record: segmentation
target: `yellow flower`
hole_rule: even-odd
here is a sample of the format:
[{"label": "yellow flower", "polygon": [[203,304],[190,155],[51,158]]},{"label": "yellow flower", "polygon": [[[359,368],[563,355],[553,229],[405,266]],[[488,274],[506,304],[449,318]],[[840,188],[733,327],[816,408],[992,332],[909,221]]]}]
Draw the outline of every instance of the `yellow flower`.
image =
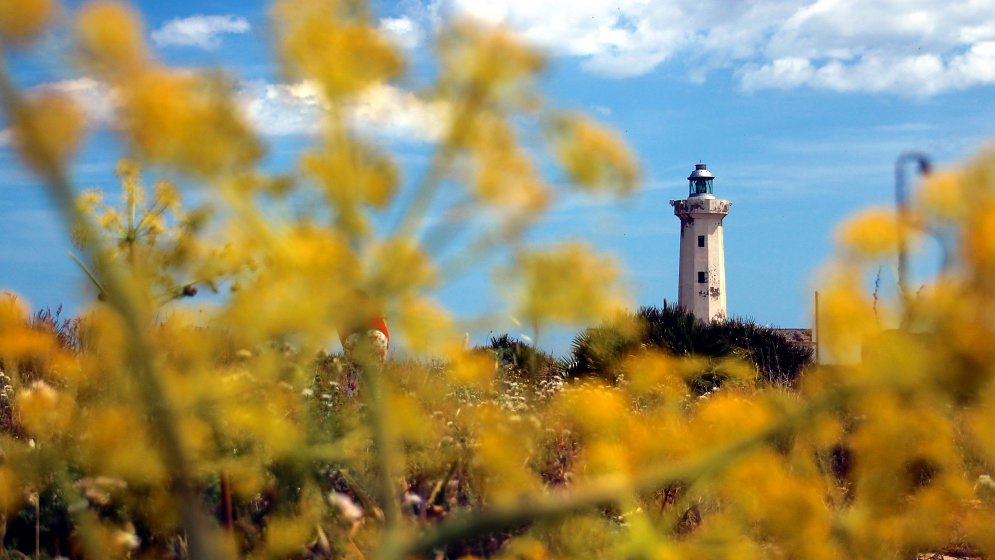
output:
[{"label": "yellow flower", "polygon": [[751,455],[738,462],[723,479],[723,497],[729,507],[739,511],[743,517],[758,525],[763,534],[775,539],[779,546],[791,552],[793,557],[818,558],[834,558],[833,554],[824,554],[819,551],[832,545],[830,535],[832,517],[824,502],[824,489],[801,476],[798,468],[791,472],[787,471],[784,458],[769,452],[759,452]]},{"label": "yellow flower", "polygon": [[72,424],[75,414],[76,405],[72,398],[63,392],[58,391],[42,381],[37,381],[16,396],[15,406],[20,420],[31,434],[36,437],[47,438],[63,435]]},{"label": "yellow flower", "polygon": [[912,471],[911,466],[920,465],[916,470],[928,467],[938,475],[955,467],[961,460],[961,456],[955,448],[954,427],[948,419],[947,405],[943,404],[940,410],[925,399],[911,399],[893,392],[870,393],[854,403],[860,422],[849,440],[854,456],[854,482],[858,488],[874,488],[873,492],[858,493],[861,502],[875,515],[903,512],[908,506],[907,495],[923,482],[921,473]]},{"label": "yellow flower", "polygon": [[969,208],[969,199],[966,195],[963,174],[958,171],[933,172],[922,184],[916,194],[920,205],[925,213],[947,220],[956,220],[964,218]]},{"label": "yellow flower", "polygon": [[963,257],[966,262],[973,266],[974,270],[986,275],[991,274],[995,269],[995,203],[989,200],[979,202],[977,207],[973,209],[964,226]]},{"label": "yellow flower", "polygon": [[981,390],[979,395],[980,401],[979,406],[970,414],[969,425],[976,444],[983,453],[989,462],[995,461],[995,384],[990,383]]},{"label": "yellow flower", "polygon": [[266,530],[266,551],[269,558],[285,558],[299,555],[306,550],[306,544],[311,538],[314,531],[313,521],[305,518],[281,517],[274,516],[268,520]]},{"label": "yellow flower", "polygon": [[570,243],[551,249],[526,253],[519,258],[518,266],[522,279],[518,294],[516,316],[527,319],[531,323],[540,323],[548,321],[570,324],[603,319],[622,307],[624,302],[620,292],[617,268],[612,259],[595,253],[580,243]]},{"label": "yellow flower", "polygon": [[84,453],[88,459],[90,468],[100,474],[119,477],[132,483],[147,484],[156,484],[162,482],[167,474],[159,452],[149,441],[146,435],[146,423],[132,407],[125,405],[112,405],[88,410],[82,416],[81,440],[85,442]]},{"label": "yellow flower", "polygon": [[535,74],[544,67],[545,61],[535,50],[526,47],[510,30],[502,28],[487,28],[465,20],[457,22],[439,37],[442,65],[441,88],[456,98],[461,98],[472,103],[483,102],[490,100],[500,102],[514,99],[518,91],[518,82]]},{"label": "yellow flower", "polygon": [[20,45],[28,42],[35,38],[54,16],[58,8],[57,0],[0,0],[0,37],[6,42]]},{"label": "yellow flower", "polygon": [[[837,230],[836,238],[839,244],[847,253],[860,257],[873,258],[879,258],[894,254],[897,250],[899,239],[899,225],[894,212],[886,209],[870,209],[861,212],[842,224]],[[907,240],[910,230],[906,229]]]},{"label": "yellow flower", "polygon": [[14,114],[14,138],[24,160],[36,170],[42,172],[51,171],[63,165],[68,158],[74,153],[81,139],[84,127],[84,116],[74,102],[66,95],[54,92],[46,92],[26,102],[22,108]]},{"label": "yellow flower", "polygon": [[144,32],[140,17],[128,6],[112,0],[101,0],[84,5],[77,17],[76,32],[79,48],[86,61],[100,74],[110,78],[126,78],[130,73],[140,70],[142,66],[148,63],[148,56],[143,38]]},{"label": "yellow flower", "polygon": [[252,268],[240,284],[222,314],[224,321],[251,340],[262,337],[295,333],[309,333],[316,336],[326,336],[338,326],[350,324],[354,313],[355,291],[362,269],[357,257],[340,231],[323,229],[304,223],[297,227],[283,231],[272,239],[273,245],[261,244],[250,234],[243,239],[235,237],[235,244],[219,254],[219,258],[229,261],[225,266]]},{"label": "yellow flower", "polygon": [[18,510],[25,499],[25,493],[17,478],[16,473],[10,468],[6,466],[0,466],[0,511],[4,514],[9,514]]},{"label": "yellow flower", "polygon": [[366,21],[357,14],[344,13],[350,3],[331,0],[282,0],[276,4],[273,11],[279,32],[279,49],[287,68],[296,76],[313,78],[320,83],[326,96],[333,101],[357,94],[369,86],[391,79],[403,69],[403,60],[391,43]]},{"label": "yellow flower", "polygon": [[175,209],[180,207],[181,203],[181,197],[179,191],[171,181],[160,179],[154,183],[154,199],[165,208],[170,209]]},{"label": "yellow flower", "polygon": [[548,549],[537,539],[525,536],[512,538],[504,547],[502,557],[517,560],[551,560],[556,557],[551,555]]},{"label": "yellow flower", "polygon": [[[292,421],[294,415],[293,404],[287,399],[275,402],[264,408],[244,397],[224,410],[224,420],[227,434],[240,446],[250,446],[266,458],[280,458],[293,452],[296,446],[300,444],[300,435],[294,428]],[[271,391],[270,398],[274,398],[275,391]]]},{"label": "yellow flower", "polygon": [[550,197],[549,190],[539,177],[529,156],[523,151],[511,146],[503,146],[492,139],[475,150],[477,158],[474,178],[472,184],[475,194],[484,202],[516,214],[537,214],[547,207]]},{"label": "yellow flower", "polygon": [[453,328],[453,320],[448,311],[426,297],[404,297],[399,303],[396,315],[390,317],[391,327],[396,324],[404,344],[411,350],[417,353],[430,355],[441,350],[458,338]]},{"label": "yellow flower", "polygon": [[370,270],[368,280],[364,283],[374,292],[388,298],[412,293],[433,285],[436,279],[435,271],[429,256],[424,253],[421,248],[411,241],[403,238],[393,238],[373,247],[370,252],[368,266]]},{"label": "yellow flower", "polygon": [[475,467],[484,473],[486,477],[483,490],[489,502],[506,504],[513,503],[539,488],[540,479],[529,469],[529,463],[533,456],[535,445],[535,439],[526,420],[520,417],[510,418],[495,409],[487,409],[478,420],[478,446],[473,459]]},{"label": "yellow flower", "polygon": [[557,399],[557,410],[579,429],[580,433],[595,439],[604,438],[612,439],[622,433],[629,417],[623,393],[617,389],[591,384],[564,391]]},{"label": "yellow flower", "polygon": [[702,444],[701,448],[754,435],[760,432],[771,424],[774,418],[771,412],[761,399],[752,399],[745,395],[725,390],[704,400],[696,412],[693,422],[693,436]]},{"label": "yellow flower", "polygon": [[20,298],[9,292],[0,292],[0,334],[7,335],[11,332],[22,327],[26,323],[28,312],[28,308]]},{"label": "yellow flower", "polygon": [[420,405],[419,401],[412,395],[397,391],[391,391],[385,400],[395,422],[395,437],[406,446],[431,445],[436,442],[432,438],[437,435],[432,432],[432,419]]},{"label": "yellow flower", "polygon": [[879,330],[878,322],[874,309],[874,302],[864,293],[859,284],[859,275],[853,270],[844,269],[828,272],[833,276],[827,289],[820,290],[819,343],[826,352],[831,363],[834,358],[851,364],[859,359],[860,350],[867,336]]},{"label": "yellow flower", "polygon": [[58,350],[55,339],[50,333],[25,327],[3,333],[2,327],[0,331],[4,335],[0,336],[0,358],[7,358],[14,361],[47,359]]},{"label": "yellow flower", "polygon": [[631,391],[637,394],[657,392],[669,399],[678,399],[686,394],[686,387],[677,360],[660,352],[642,352],[625,359],[623,369]]},{"label": "yellow flower", "polygon": [[398,173],[392,161],[368,146],[352,141],[330,141],[323,150],[307,153],[301,159],[299,168],[319,181],[334,211],[337,224],[346,232],[365,233],[367,225],[363,204],[375,208],[383,208],[392,200],[398,181]]},{"label": "yellow flower", "polygon": [[209,177],[236,170],[240,171],[257,160],[262,154],[262,148],[229,97],[228,87],[222,80],[181,71],[168,71],[154,68],[134,74],[122,85],[121,119],[125,136],[140,155],[153,162],[172,165],[196,175]]},{"label": "yellow flower", "polygon": [[597,439],[587,444],[584,449],[582,455],[584,475],[592,478],[612,475],[627,474],[631,468],[629,457],[631,449],[619,442]]},{"label": "yellow flower", "polygon": [[449,369],[447,370],[454,383],[463,384],[479,388],[487,388],[497,372],[498,365],[493,355],[485,351],[467,351],[460,345],[453,345],[448,352]]},{"label": "yellow flower", "polygon": [[561,164],[575,183],[582,188],[593,191],[604,191],[622,194],[629,194],[637,187],[638,171],[636,162],[630,151],[616,134],[580,115],[568,115],[554,120],[553,130],[557,155]]},{"label": "yellow flower", "polygon": [[263,490],[267,482],[266,475],[258,465],[258,459],[251,455],[242,455],[244,456],[222,458],[219,465],[229,476],[233,497],[244,500],[250,500],[256,495]]}]

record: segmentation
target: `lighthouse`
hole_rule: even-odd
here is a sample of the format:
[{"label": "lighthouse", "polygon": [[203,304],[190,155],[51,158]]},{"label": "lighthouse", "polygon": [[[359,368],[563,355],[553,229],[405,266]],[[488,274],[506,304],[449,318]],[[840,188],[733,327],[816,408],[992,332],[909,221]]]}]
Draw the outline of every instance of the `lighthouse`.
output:
[{"label": "lighthouse", "polygon": [[723,221],[732,205],[728,200],[716,198],[713,191],[714,175],[708,170],[707,165],[699,163],[689,177],[689,192],[687,198],[669,201],[681,223],[678,304],[699,319],[706,321],[720,321],[726,318],[726,288],[724,258]]}]

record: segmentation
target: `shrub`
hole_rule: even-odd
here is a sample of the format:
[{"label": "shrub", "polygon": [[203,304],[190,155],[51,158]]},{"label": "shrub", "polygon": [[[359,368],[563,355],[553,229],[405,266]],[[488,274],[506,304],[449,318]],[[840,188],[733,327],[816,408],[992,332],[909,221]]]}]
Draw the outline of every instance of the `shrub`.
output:
[{"label": "shrub", "polygon": [[733,356],[745,359],[755,367],[761,380],[768,383],[791,384],[811,361],[811,350],[798,346],[774,330],[740,319],[711,323],[701,321],[682,308],[665,304],[663,308],[643,307],[634,314],[621,314],[609,322],[586,329],[574,338],[565,370],[571,376],[599,376],[611,383],[617,382],[625,374],[621,369],[625,358],[639,352],[658,351],[675,356],[708,358],[712,363],[690,380],[699,393],[720,383],[722,376],[714,370],[714,361]]}]

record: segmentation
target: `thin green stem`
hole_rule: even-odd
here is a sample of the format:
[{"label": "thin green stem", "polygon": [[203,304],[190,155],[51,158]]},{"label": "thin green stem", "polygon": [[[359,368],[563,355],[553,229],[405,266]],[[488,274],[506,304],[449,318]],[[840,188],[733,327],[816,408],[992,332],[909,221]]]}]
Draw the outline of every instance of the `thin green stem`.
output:
[{"label": "thin green stem", "polygon": [[71,251],[66,254],[76,263],[98,290],[99,295],[105,294],[106,290],[88,266],[74,254]]},{"label": "thin green stem", "polygon": [[68,465],[61,463],[55,475],[54,483],[62,495],[66,503],[74,525],[80,536],[80,544],[86,557],[96,560],[100,560],[106,557],[103,543],[96,533],[95,528],[98,522],[95,512],[88,507],[88,503],[72,481],[67,477]]},{"label": "thin green stem", "polygon": [[432,200],[441,186],[453,159],[459,151],[459,147],[464,140],[472,120],[480,109],[486,96],[477,84],[471,84],[457,108],[451,113],[457,116],[447,135],[446,140],[436,151],[429,168],[416,188],[414,194],[402,208],[397,224],[391,233],[391,237],[410,237],[416,232]]},{"label": "thin green stem", "polygon": [[[189,464],[179,436],[176,419],[156,371],[153,346],[148,337],[149,322],[138,303],[139,298],[118,268],[110,265],[104,257],[105,251],[95,234],[96,228],[88,216],[82,214],[76,206],[74,192],[61,161],[52,153],[41,152],[33,154],[36,171],[47,185],[54,201],[62,215],[64,224],[76,224],[85,239],[92,240],[85,251],[90,261],[97,264],[103,278],[107,303],[118,312],[125,324],[129,349],[128,359],[137,382],[139,396],[150,416],[150,427],[159,442],[161,458],[172,475],[174,490],[181,496],[185,529],[190,538],[190,553],[192,558],[211,558],[212,554],[208,547],[207,528],[211,525],[202,511],[193,487]],[[37,139],[43,136],[20,93],[11,81],[5,61],[0,56],[0,97],[13,121],[19,124],[20,133],[27,139]],[[28,142],[41,147],[41,142]]]},{"label": "thin green stem", "polygon": [[150,209],[148,212],[144,213],[142,217],[134,227],[134,235],[136,239],[145,232],[145,228],[151,228],[152,220],[161,216],[168,208],[166,205],[159,206],[157,205]]},{"label": "thin green stem", "polygon": [[743,437],[697,458],[631,476],[613,475],[591,483],[580,490],[563,492],[531,498],[526,502],[505,506],[497,506],[475,513],[455,516],[408,542],[391,558],[402,558],[410,554],[423,554],[472,537],[511,528],[536,521],[559,518],[588,508],[617,502],[636,492],[650,491],[665,484],[677,481],[691,482],[713,474],[725,468],[735,460],[787,431],[796,429],[819,414],[834,407],[857,388],[842,386],[800,411],[786,416],[779,422],[755,434]]},{"label": "thin green stem", "polygon": [[376,498],[384,514],[384,534],[380,547],[381,553],[389,557],[396,548],[400,540],[401,516],[399,495],[395,472],[396,458],[396,448],[392,428],[392,420],[387,402],[388,392],[385,386],[382,369],[366,348],[359,347],[357,353],[359,364],[362,369],[363,392],[371,425],[377,469],[375,483]]},{"label": "thin green stem", "polygon": [[449,144],[440,147],[435,154],[428,170],[416,188],[414,194],[402,208],[400,212],[400,217],[396,225],[391,233],[391,237],[409,237],[416,231],[420,220],[428,208],[435,194],[441,185],[449,165],[449,162],[455,153],[455,149]]},{"label": "thin green stem", "polygon": [[526,220],[518,220],[505,225],[502,229],[488,231],[480,235],[467,244],[460,252],[450,257],[439,265],[439,277],[444,282],[450,282],[460,277],[463,273],[477,265],[484,259],[494,255],[492,250],[501,246],[509,247],[518,241],[528,224]]},{"label": "thin green stem", "polygon": [[474,210],[473,201],[470,197],[464,197],[463,199],[455,203],[447,210],[445,215],[440,222],[432,227],[425,233],[423,245],[430,254],[441,255],[445,249],[459,239],[461,231],[471,223],[467,215]]}]

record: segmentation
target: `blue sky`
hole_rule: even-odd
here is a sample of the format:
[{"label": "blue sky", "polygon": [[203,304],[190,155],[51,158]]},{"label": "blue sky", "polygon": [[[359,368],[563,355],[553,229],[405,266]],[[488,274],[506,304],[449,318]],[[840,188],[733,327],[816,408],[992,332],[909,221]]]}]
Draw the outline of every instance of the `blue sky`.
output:
[{"label": "blue sky", "polygon": [[[433,107],[407,90],[426,86],[433,72],[429,47],[438,24],[459,14],[510,26],[548,55],[549,67],[539,87],[556,106],[589,112],[623,134],[641,159],[644,178],[642,191],[625,201],[574,198],[561,202],[529,237],[539,244],[578,237],[615,254],[627,270],[635,304],[654,305],[676,298],[679,223],[667,201],[686,195],[686,177],[696,162],[706,162],[716,176],[715,193],[734,202],[725,230],[729,314],[780,326],[807,327],[819,266],[831,256],[834,225],[861,207],[891,203],[895,157],[905,150],[921,149],[941,165],[964,160],[995,135],[995,0],[951,4],[932,1],[789,0],[746,2],[671,0],[606,2],[597,0],[410,0],[373,3],[378,24],[408,53],[411,71],[402,81],[374,89],[357,106],[355,119],[396,151],[407,180],[417,176],[440,125]],[[321,103],[307,83],[283,83],[269,50],[265,2],[215,1],[136,2],[145,19],[147,37],[157,57],[174,66],[225,68],[233,78],[247,116],[269,143],[271,166],[290,168],[296,151],[310,142]],[[35,307],[64,305],[72,313],[84,298],[85,282],[65,253],[71,247],[40,185],[17,164],[7,133],[0,132],[0,289],[20,293]],[[18,54],[12,62],[16,79],[24,88],[57,88],[71,93],[87,109],[94,131],[71,165],[75,182],[82,187],[114,188],[113,168],[122,151],[105,123],[114,110],[113,92],[73,67],[65,31],[52,31],[33,52]],[[501,307],[482,268],[445,287],[440,295],[458,315],[471,318]],[[565,349],[567,335],[545,340],[555,352]],[[882,282],[894,283],[894,275],[886,269]],[[929,266],[920,264],[919,275],[929,274]],[[516,333],[513,324],[495,326]],[[488,333],[474,331],[478,342]],[[918,262],[936,260],[927,253]]]}]

